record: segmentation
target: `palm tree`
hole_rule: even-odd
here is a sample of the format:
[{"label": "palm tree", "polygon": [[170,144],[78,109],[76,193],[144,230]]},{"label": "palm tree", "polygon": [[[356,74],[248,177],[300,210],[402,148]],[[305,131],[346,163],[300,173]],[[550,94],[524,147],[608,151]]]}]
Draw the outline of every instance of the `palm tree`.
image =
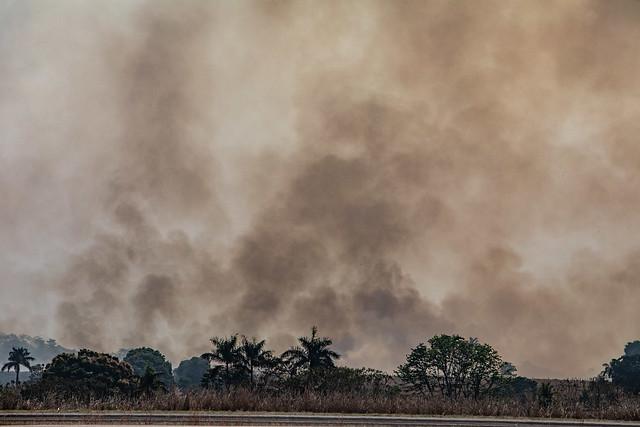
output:
[{"label": "palm tree", "polygon": [[300,345],[293,347],[282,354],[282,357],[285,361],[292,362],[294,367],[298,368],[302,367],[306,368],[311,372],[321,369],[334,367],[334,361],[340,358],[339,354],[328,348],[333,343],[331,339],[324,337],[321,338],[317,336],[317,327],[313,325],[311,337],[302,337],[298,338]]},{"label": "palm tree", "polygon": [[20,366],[24,366],[30,370],[31,366],[30,362],[36,360],[30,356],[30,352],[26,348],[20,347],[17,348],[13,347],[9,354],[8,362],[3,365],[1,371],[9,371],[14,368],[16,372],[16,387],[19,383]]},{"label": "palm tree", "polygon": [[249,372],[250,384],[253,388],[254,382],[254,373],[255,369],[267,365],[272,356],[272,351],[264,350],[265,340],[257,341],[255,337],[250,340],[248,340],[246,336],[242,336],[242,341],[239,350],[239,354],[242,365]]},{"label": "palm tree", "polygon": [[210,340],[214,347],[212,352],[208,353],[204,353],[201,357],[211,362],[220,362],[224,364],[225,370],[225,380],[228,388],[231,375],[230,368],[239,361],[239,350],[237,346],[237,333],[228,337],[214,337]]}]

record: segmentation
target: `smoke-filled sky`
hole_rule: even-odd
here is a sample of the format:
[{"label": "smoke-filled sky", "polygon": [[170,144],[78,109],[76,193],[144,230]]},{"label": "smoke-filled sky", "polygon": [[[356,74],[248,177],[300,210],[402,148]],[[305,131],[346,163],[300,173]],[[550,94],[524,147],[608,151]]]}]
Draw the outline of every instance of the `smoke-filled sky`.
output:
[{"label": "smoke-filled sky", "polygon": [[282,350],[316,323],[322,334],[332,336],[345,364],[393,370],[413,345],[437,333],[457,333],[490,343],[525,376],[592,376],[630,340],[640,338],[640,92],[640,1],[294,1],[22,1],[0,0],[0,331],[48,335],[68,346],[110,351],[144,344],[158,348],[175,361],[205,351],[211,336],[237,332],[268,338],[271,347]]}]

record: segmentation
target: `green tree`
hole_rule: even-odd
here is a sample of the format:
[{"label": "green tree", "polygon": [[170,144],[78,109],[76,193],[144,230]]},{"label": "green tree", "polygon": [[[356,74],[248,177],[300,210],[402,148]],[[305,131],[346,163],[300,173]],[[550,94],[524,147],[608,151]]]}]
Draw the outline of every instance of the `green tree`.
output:
[{"label": "green tree", "polygon": [[284,363],[290,366],[292,374],[295,375],[299,369],[303,369],[306,374],[306,381],[307,385],[317,382],[322,371],[336,367],[334,361],[340,358],[339,354],[329,348],[333,343],[331,339],[327,337],[319,337],[317,327],[313,326],[311,331],[312,333],[310,337],[303,336],[298,338],[299,345],[291,348],[283,353],[281,357]]},{"label": "green tree", "polygon": [[228,389],[230,385],[236,378],[236,368],[240,359],[238,344],[238,338],[237,333],[228,337],[213,337],[210,341],[213,346],[212,352],[204,353],[201,357],[206,360],[215,367],[215,364],[222,364],[224,368],[224,382]]},{"label": "green tree", "polygon": [[265,350],[265,340],[257,341],[255,337],[250,340],[245,336],[242,336],[242,340],[239,349],[239,360],[249,377],[249,383],[252,388],[255,384],[255,374],[256,370],[268,366],[270,361],[272,358],[272,352],[268,350]]},{"label": "green tree", "polygon": [[193,357],[190,359],[181,361],[178,367],[174,371],[175,382],[178,387],[182,389],[188,389],[198,387],[201,383],[203,376],[207,373],[209,366],[208,362],[200,357]]},{"label": "green tree", "polygon": [[471,396],[476,399],[490,391],[496,385],[496,381],[506,376],[510,377],[514,375],[516,369],[512,364],[503,362],[497,351],[487,344],[480,343],[475,339],[470,339],[465,347],[466,353],[469,363],[467,374],[468,380],[461,378],[464,390],[463,394],[468,397]]},{"label": "green tree", "polygon": [[423,343],[418,344],[407,356],[406,362],[398,367],[396,372],[400,379],[412,389],[428,396],[439,391],[443,396],[453,399],[460,397],[470,397],[477,399],[483,396],[493,389],[499,379],[512,375],[514,371],[512,365],[508,366],[503,362],[497,352],[490,345],[481,343],[475,338],[465,339],[458,335],[436,335],[428,340],[428,346]]},{"label": "green tree", "polygon": [[406,362],[398,367],[396,371],[397,376],[414,391],[424,395],[433,395],[437,385],[437,370],[433,363],[430,351],[424,343],[419,343],[406,357]]},{"label": "green tree", "polygon": [[16,387],[19,383],[20,366],[23,366],[30,370],[31,370],[31,362],[35,360],[34,358],[30,356],[30,352],[26,348],[22,347],[13,347],[9,353],[8,362],[3,365],[1,371],[8,371],[14,369],[16,373]]},{"label": "green tree", "polygon": [[144,376],[147,372],[147,368],[152,368],[155,373],[166,388],[171,388],[174,383],[172,368],[171,364],[162,353],[154,349],[146,347],[142,347],[140,348],[132,349],[128,351],[123,360],[131,365],[135,374],[140,377]]}]

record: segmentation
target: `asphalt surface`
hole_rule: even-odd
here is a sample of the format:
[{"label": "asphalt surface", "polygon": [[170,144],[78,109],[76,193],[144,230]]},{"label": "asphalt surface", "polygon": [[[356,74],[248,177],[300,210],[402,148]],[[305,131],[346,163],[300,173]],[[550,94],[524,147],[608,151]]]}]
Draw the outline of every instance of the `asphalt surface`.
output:
[{"label": "asphalt surface", "polygon": [[487,427],[528,427],[551,426],[566,427],[579,426],[583,427],[596,426],[618,426],[623,427],[640,426],[640,422],[577,420],[453,417],[392,416],[376,415],[291,414],[249,413],[183,412],[178,413],[102,412],[70,413],[50,412],[20,412],[0,411],[0,425],[47,426],[73,425],[102,426],[137,426],[142,425],[165,426],[272,426],[276,425],[285,426],[409,426],[468,427],[472,426]]}]

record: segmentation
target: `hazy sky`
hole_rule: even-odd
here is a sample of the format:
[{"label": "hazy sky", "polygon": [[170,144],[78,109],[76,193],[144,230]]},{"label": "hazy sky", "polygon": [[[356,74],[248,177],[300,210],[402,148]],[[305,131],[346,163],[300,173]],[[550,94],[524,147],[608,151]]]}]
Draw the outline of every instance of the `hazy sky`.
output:
[{"label": "hazy sky", "polygon": [[413,345],[437,333],[457,333],[490,343],[523,374],[537,376],[592,376],[631,339],[640,339],[640,214],[640,2],[636,1],[253,1],[0,1],[0,331],[52,336],[64,345],[108,351],[142,345],[157,347],[175,361],[206,351],[210,336],[237,332],[265,337],[280,351],[317,323],[322,334],[333,336],[346,364],[393,370]]}]

